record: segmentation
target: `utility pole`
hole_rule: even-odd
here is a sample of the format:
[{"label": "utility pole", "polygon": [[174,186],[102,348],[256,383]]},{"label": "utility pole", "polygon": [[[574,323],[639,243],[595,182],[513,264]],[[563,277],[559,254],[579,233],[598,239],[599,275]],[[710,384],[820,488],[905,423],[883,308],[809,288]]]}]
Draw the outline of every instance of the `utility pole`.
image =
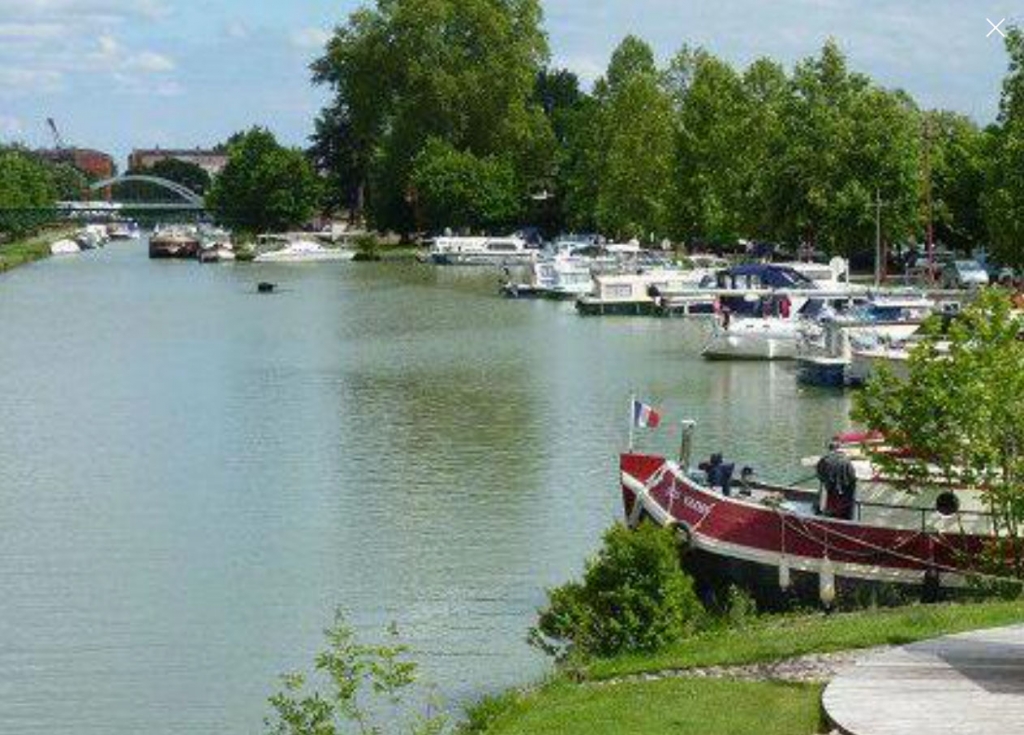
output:
[{"label": "utility pole", "polygon": [[883,264],[881,229],[881,212],[883,205],[880,195],[880,189],[876,188],[875,214],[876,224],[876,246],[875,279],[874,283],[877,290],[881,285]]},{"label": "utility pole", "polygon": [[927,218],[926,229],[926,239],[928,259],[928,283],[934,287],[935,277],[934,239],[933,220],[933,209],[931,157],[931,150],[934,133],[932,119],[929,115],[924,122],[925,153],[924,158],[924,174]]}]

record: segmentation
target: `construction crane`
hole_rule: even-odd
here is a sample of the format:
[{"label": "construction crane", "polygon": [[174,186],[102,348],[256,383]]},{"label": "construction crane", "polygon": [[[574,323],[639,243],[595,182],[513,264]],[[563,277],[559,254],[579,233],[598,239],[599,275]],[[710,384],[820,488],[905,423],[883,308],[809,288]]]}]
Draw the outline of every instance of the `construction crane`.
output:
[{"label": "construction crane", "polygon": [[65,150],[67,147],[65,142],[61,135],[53,118],[48,116],[47,123],[52,134],[55,144],[56,150],[61,151]]}]

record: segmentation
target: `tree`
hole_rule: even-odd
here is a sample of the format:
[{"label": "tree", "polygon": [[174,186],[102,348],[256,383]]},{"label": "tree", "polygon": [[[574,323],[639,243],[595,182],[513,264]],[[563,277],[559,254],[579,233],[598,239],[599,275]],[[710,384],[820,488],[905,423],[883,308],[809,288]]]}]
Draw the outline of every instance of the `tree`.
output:
[{"label": "tree", "polygon": [[27,152],[16,148],[0,149],[0,208],[42,208],[51,207],[56,201],[57,191],[49,166]]},{"label": "tree", "polygon": [[320,183],[304,155],[301,151],[280,146],[270,131],[256,127],[238,137],[230,144],[228,163],[215,181],[207,198],[207,204],[218,220],[229,227],[252,232],[277,231],[295,227],[307,221],[315,213],[320,194]]},{"label": "tree", "polygon": [[734,244],[739,238],[765,234],[763,223],[767,202],[769,151],[780,133],[779,114],[786,83],[785,74],[777,64],[760,59],[742,76],[726,63],[701,50],[695,52],[684,48],[672,62],[668,75],[677,109],[674,207],[672,211],[674,234],[681,238]]},{"label": "tree", "polygon": [[920,128],[916,107],[906,94],[877,88],[866,76],[848,71],[846,59],[834,41],[829,40],[817,58],[807,59],[796,66],[783,113],[782,131],[769,158],[773,163],[770,203],[772,228],[785,239],[808,242],[833,254],[851,255],[874,251],[874,217],[871,206],[877,192],[887,203],[882,233],[890,241],[913,233],[919,224]]},{"label": "tree", "polygon": [[413,167],[410,183],[421,218],[420,224],[429,230],[440,230],[447,226],[459,228],[491,229],[512,224],[522,211],[522,204],[516,184],[514,168],[509,161],[490,156],[480,158],[471,153],[458,151],[440,139],[431,139],[417,157]]},{"label": "tree", "polygon": [[1007,31],[1005,43],[1010,59],[1008,72],[1003,82],[998,121],[992,132],[991,153],[986,190],[983,195],[983,209],[994,254],[1003,262],[1018,267],[1024,266],[1024,161],[1024,34],[1018,27],[1012,27]]},{"label": "tree", "polygon": [[70,163],[60,162],[46,162],[58,201],[76,201],[82,199],[84,193],[88,190],[89,179],[82,171]]},{"label": "tree", "polygon": [[589,231],[597,229],[596,214],[598,193],[603,162],[601,104],[593,97],[587,96],[581,99],[576,109],[566,111],[563,118],[565,141],[559,151],[556,180],[556,189],[559,200],[562,222],[571,229]]},{"label": "tree", "polygon": [[662,85],[649,45],[629,35],[614,52],[605,78],[598,83],[596,95],[600,103],[599,132],[596,137],[599,175],[597,182],[595,209],[597,223],[601,229],[617,237],[664,236],[668,230],[669,193],[671,189],[674,138],[671,101]]},{"label": "tree", "polygon": [[7,148],[0,147],[0,231],[17,236],[29,232],[49,220],[53,214],[49,211],[56,202],[58,192],[49,165],[24,150],[15,147]]},{"label": "tree", "polygon": [[353,123],[344,110],[333,105],[323,109],[314,122],[315,128],[307,154],[316,170],[324,177],[323,207],[328,213],[346,209],[354,222],[365,208],[365,188],[368,175],[369,160],[359,145]]},{"label": "tree", "polygon": [[[986,242],[986,234],[982,208],[982,198],[984,193],[986,160],[989,136],[967,117],[949,111],[930,111],[924,115],[924,145],[926,158],[925,175],[930,177],[930,181],[925,181],[925,194],[930,186],[932,218],[935,240],[967,253]],[[923,219],[927,221],[927,200]]]},{"label": "tree", "polygon": [[[337,735],[354,732],[364,735],[379,735],[385,731],[373,719],[381,702],[373,701],[374,696],[392,706],[400,704],[416,680],[417,664],[408,658],[408,647],[398,642],[397,629],[393,625],[389,631],[389,641],[379,645],[361,644],[339,609],[331,627],[324,631],[328,647],[316,656],[315,668],[329,687],[327,694],[316,691],[305,693],[306,677],[299,673],[282,676],[283,689],[269,699],[275,715],[264,722],[272,735]],[[404,730],[414,735],[439,735],[447,727],[444,716],[433,716],[420,719]],[[403,730],[392,722],[387,732],[398,732]]]},{"label": "tree", "polygon": [[911,487],[934,482],[936,469],[943,481],[953,487],[967,487],[982,491],[994,518],[995,530],[1003,535],[991,543],[988,569],[1024,578],[1024,342],[1020,337],[1024,323],[1011,310],[1006,294],[996,288],[985,291],[944,334],[934,328],[910,356],[908,380],[901,381],[885,370],[872,380],[856,402],[854,417],[871,429],[882,433],[890,446],[904,449],[898,453],[876,453],[874,458],[884,473]]},{"label": "tree", "polygon": [[356,188],[363,191],[371,220],[377,227],[408,231],[415,226],[410,188],[413,163],[431,138],[444,141],[454,149],[481,158],[495,156],[513,163],[518,194],[524,198],[539,181],[551,176],[555,142],[546,116],[533,97],[536,79],[547,57],[547,42],[540,28],[541,12],[538,0],[378,0],[374,7],[357,10],[329,41],[325,55],[312,64],[314,82],[330,87],[335,98],[323,114],[314,137],[315,149],[340,151],[340,155],[321,158],[340,175],[358,177]]}]

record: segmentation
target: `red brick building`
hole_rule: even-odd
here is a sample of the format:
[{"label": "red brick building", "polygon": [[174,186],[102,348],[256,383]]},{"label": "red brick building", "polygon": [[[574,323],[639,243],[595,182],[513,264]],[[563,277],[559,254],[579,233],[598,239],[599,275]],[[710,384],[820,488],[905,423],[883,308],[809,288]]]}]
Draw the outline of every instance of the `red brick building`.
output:
[{"label": "red brick building", "polygon": [[48,160],[71,164],[91,178],[100,179],[107,179],[115,176],[115,166],[113,157],[97,150],[80,148],[55,149],[37,151],[39,156]]},{"label": "red brick building", "polygon": [[151,167],[158,162],[171,159],[194,164],[202,168],[212,177],[220,173],[227,164],[228,156],[227,151],[223,149],[168,149],[155,148],[151,149],[135,149],[128,158],[128,170],[138,170]]}]

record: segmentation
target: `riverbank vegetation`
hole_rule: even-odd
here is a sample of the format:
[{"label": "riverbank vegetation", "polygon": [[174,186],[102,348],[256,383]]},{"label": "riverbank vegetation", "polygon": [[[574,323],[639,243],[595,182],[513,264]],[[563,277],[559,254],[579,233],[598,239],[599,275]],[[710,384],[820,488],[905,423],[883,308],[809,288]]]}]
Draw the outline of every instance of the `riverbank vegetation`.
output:
[{"label": "riverbank vegetation", "polygon": [[[69,164],[46,160],[19,146],[0,146],[0,240],[26,237],[54,219],[53,207],[58,200],[78,198],[87,185],[87,180],[84,174]],[[11,246],[8,254],[9,262],[30,255],[31,246],[15,255],[17,247]]]},{"label": "riverbank vegetation", "polygon": [[265,129],[256,127],[232,137],[228,144],[228,161],[224,169],[215,179],[205,202],[220,223],[245,233],[279,232],[294,228],[308,221],[316,211],[321,194],[320,182],[303,153],[280,145],[272,133]]},{"label": "riverbank vegetation", "polygon": [[45,258],[50,256],[50,244],[68,233],[70,229],[56,227],[44,230],[35,235],[14,240],[10,242],[0,242],[0,273],[24,264]]},{"label": "riverbank vegetation", "polygon": [[1024,206],[1024,184],[1016,174],[1024,131],[1024,38],[1017,29],[1006,35],[1010,62],[998,122],[984,129],[965,116],[948,111],[923,109],[907,92],[883,87],[850,67],[837,41],[788,69],[766,57],[739,69],[706,49],[684,45],[662,66],[644,40],[629,35],[616,49],[603,76],[587,91],[572,72],[552,67],[538,0],[406,0],[376,3],[355,12],[337,30],[312,68],[313,81],[329,89],[332,99],[317,118],[310,155],[327,178],[327,205],[365,213],[373,227],[404,233],[458,227],[497,229],[532,222],[553,230],[601,231],[611,236],[727,245],[741,238],[809,244],[831,254],[856,255],[873,251],[876,200],[883,200],[882,235],[889,242],[923,241],[930,225],[938,241],[963,250],[990,243],[1006,263],[1024,263],[1018,244]]},{"label": "riverbank vegetation", "polygon": [[918,605],[884,610],[868,610],[828,615],[818,612],[756,617],[740,627],[722,627],[690,637],[658,653],[633,654],[592,661],[588,667],[557,673],[543,684],[490,697],[470,707],[461,732],[492,735],[533,734],[552,732],[580,734],[638,732],[650,734],[781,733],[789,735],[819,732],[821,683],[795,683],[770,680],[751,681],[729,678],[727,669],[719,679],[696,676],[698,669],[778,662],[801,656],[903,644],[970,630],[1016,624],[1024,620],[1024,601],[998,601],[967,604]]},{"label": "riverbank vegetation", "polygon": [[[1024,599],[1004,600],[965,604],[923,605],[828,614],[816,610],[761,616],[749,605],[734,605],[722,610],[695,610],[687,603],[685,616],[669,611],[677,630],[629,636],[622,631],[646,632],[647,612],[666,605],[672,598],[689,599],[666,591],[682,573],[671,532],[645,524],[636,533],[614,529],[606,535],[604,548],[588,563],[583,580],[550,591],[548,605],[540,614],[538,629],[567,643],[568,649],[557,650],[559,664],[555,674],[540,685],[487,698],[469,708],[462,732],[497,734],[640,732],[649,733],[808,733],[818,731],[823,673],[818,670],[797,683],[774,678],[768,665],[750,681],[750,672],[730,668],[789,661],[812,654],[830,654],[887,645],[900,645],[952,633],[1024,621]],[[596,646],[590,617],[580,611],[580,601],[592,599],[605,608]],[[707,669],[718,669],[710,679]]]},{"label": "riverbank vegetation", "polygon": [[1024,324],[1001,289],[988,289],[945,328],[935,323],[909,355],[907,379],[897,379],[889,369],[882,369],[857,397],[854,418],[886,440],[864,445],[884,474],[909,487],[938,482],[953,488],[977,488],[982,494],[998,536],[988,541],[985,552],[974,559],[975,571],[1018,580],[1024,579],[1024,342],[1020,341]]}]

